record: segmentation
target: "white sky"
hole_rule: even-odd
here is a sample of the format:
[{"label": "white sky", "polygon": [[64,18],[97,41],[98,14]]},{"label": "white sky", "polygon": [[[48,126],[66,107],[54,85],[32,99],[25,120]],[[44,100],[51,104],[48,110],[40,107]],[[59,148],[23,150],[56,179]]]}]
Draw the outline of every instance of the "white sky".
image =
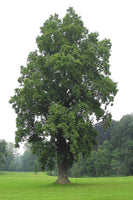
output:
[{"label": "white sky", "polygon": [[123,115],[133,113],[133,94],[132,90],[133,84],[133,49],[132,51],[133,43],[133,7],[132,0],[65,0],[67,1],[59,0],[1,0],[0,3],[0,90],[1,94],[0,99],[0,139],[4,139],[8,142],[14,142],[16,126],[15,125],[15,113],[11,106],[8,102],[10,98],[14,93],[14,89],[18,86],[17,80],[19,76],[20,66],[25,65],[28,54],[36,49],[35,39],[40,32],[40,28],[50,15],[57,13],[61,19],[66,14],[66,10],[71,6],[75,9],[76,13],[81,16],[85,25],[89,30],[91,32],[98,31],[101,39],[111,39],[112,45],[112,53],[110,61],[111,66],[112,78],[114,81],[118,82],[119,91],[115,99],[114,105],[111,109],[113,119],[120,120]]}]

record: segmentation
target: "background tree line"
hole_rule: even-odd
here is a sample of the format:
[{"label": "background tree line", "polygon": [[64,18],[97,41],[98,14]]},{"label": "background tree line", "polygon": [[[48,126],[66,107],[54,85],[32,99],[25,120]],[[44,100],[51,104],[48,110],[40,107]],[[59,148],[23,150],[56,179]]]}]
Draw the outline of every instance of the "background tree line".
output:
[{"label": "background tree line", "polygon": [[123,175],[133,175],[133,115],[126,115],[119,121],[112,121],[112,123],[111,127],[106,130],[104,130],[102,122],[95,125],[95,129],[99,132],[98,145],[92,152],[90,157],[85,161],[84,160],[82,156],[80,157],[79,162],[75,163],[71,169],[70,171],[70,175],[74,177],[90,176],[94,176],[96,177],[100,176]]},{"label": "background tree line", "polygon": [[13,143],[9,143],[3,140],[0,140],[0,171],[23,171],[27,172],[29,171],[33,171],[35,172],[40,171],[40,164],[36,155],[33,154],[31,150],[29,145],[27,144],[25,144],[25,150],[23,154],[24,155],[21,155],[18,153],[16,148],[15,148]]},{"label": "background tree line", "polygon": [[[105,130],[104,130],[102,122],[95,124],[95,128],[99,133],[98,142],[98,146],[91,152],[91,156],[85,161],[82,156],[79,157],[79,161],[74,163],[72,167],[69,171],[69,176],[76,177],[82,177],[88,176],[92,177],[118,175],[116,176],[123,175],[133,175],[133,115],[126,115],[119,121],[112,121],[111,127]],[[25,145],[25,151],[22,155],[18,154],[15,148],[13,143],[8,143],[4,140],[0,140],[0,171],[37,171],[41,170],[40,164],[36,155],[33,154],[28,144]],[[48,173],[51,175],[57,174],[57,168],[55,168],[54,172]]]}]

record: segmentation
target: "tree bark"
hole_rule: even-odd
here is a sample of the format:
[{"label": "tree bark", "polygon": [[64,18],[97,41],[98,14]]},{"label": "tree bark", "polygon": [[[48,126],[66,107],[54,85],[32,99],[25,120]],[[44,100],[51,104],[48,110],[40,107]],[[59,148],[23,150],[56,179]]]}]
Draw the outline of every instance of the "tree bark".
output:
[{"label": "tree bark", "polygon": [[61,130],[58,131],[57,144],[57,148],[58,148],[57,152],[57,156],[58,170],[58,178],[56,182],[59,184],[69,184],[70,182],[68,178],[68,158],[66,157],[68,157],[67,153],[68,155],[69,147],[67,143],[66,145],[66,140],[63,136],[63,134]]},{"label": "tree bark", "polygon": [[61,184],[70,184],[71,183],[68,178],[67,167],[65,167],[65,165],[58,164],[58,178],[56,182],[56,183]]}]

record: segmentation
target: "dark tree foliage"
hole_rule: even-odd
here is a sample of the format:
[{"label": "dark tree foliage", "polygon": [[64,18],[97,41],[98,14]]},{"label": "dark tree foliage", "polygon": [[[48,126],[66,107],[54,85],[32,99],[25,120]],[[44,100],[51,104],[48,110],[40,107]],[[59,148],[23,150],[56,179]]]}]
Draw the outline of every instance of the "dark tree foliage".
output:
[{"label": "dark tree foliage", "polygon": [[102,145],[105,140],[110,140],[112,130],[114,126],[116,121],[114,120],[112,120],[110,127],[109,127],[105,129],[104,127],[104,123],[102,122],[97,123],[94,125],[95,131],[96,129],[99,134],[98,139],[98,144]]},{"label": "dark tree foliage", "polygon": [[128,175],[133,175],[133,116],[132,114],[130,115],[126,115],[118,122],[117,122],[112,131],[111,137],[111,141],[113,148],[112,158],[112,162],[111,164],[113,169],[113,173],[121,174]]},{"label": "dark tree foliage", "polygon": [[41,28],[41,34],[36,39],[38,50],[29,54],[26,67],[21,66],[21,77],[17,80],[20,84],[19,88],[15,89],[15,93],[10,102],[15,110],[17,115],[16,126],[17,124],[16,139],[16,146],[19,146],[19,143],[26,140],[32,144],[32,149],[40,158],[43,168],[48,167],[53,169],[56,162],[57,161],[58,166],[58,183],[69,183],[67,175],[67,171],[72,165],[74,160],[76,160],[81,153],[86,158],[96,144],[97,131],[93,127],[93,115],[98,120],[102,119],[110,122],[111,116],[108,112],[107,106],[112,103],[117,92],[116,85],[117,84],[110,79],[110,67],[109,62],[111,46],[110,40],[106,39],[99,41],[98,37],[98,33],[89,33],[80,17],[76,14],[73,8],[69,8],[64,18],[60,20],[57,14],[47,19]]},{"label": "dark tree foliage", "polygon": [[5,163],[7,154],[6,149],[6,141],[4,140],[0,140],[0,170],[2,166],[3,167]]},{"label": "dark tree foliage", "polygon": [[15,147],[15,145],[13,143],[9,142],[10,143],[6,142],[6,155],[7,153],[6,157],[5,164],[3,168],[4,171],[16,171],[16,168],[15,157],[17,153]]},{"label": "dark tree foliage", "polygon": [[[106,132],[103,127],[101,122],[99,125],[99,123],[94,126],[99,130],[99,136],[100,138],[102,134],[103,141],[101,145],[99,142],[99,145],[93,150],[90,157],[86,160],[84,160],[81,156],[79,162],[74,164],[71,170],[71,175],[75,177],[90,176],[101,176],[118,175],[116,176],[125,175],[133,175],[133,115],[125,115],[121,120],[114,123],[114,121],[113,121],[110,129],[106,129],[108,134],[110,131],[110,136],[108,140],[106,137]],[[105,136],[104,138],[103,136],[104,134]]]}]

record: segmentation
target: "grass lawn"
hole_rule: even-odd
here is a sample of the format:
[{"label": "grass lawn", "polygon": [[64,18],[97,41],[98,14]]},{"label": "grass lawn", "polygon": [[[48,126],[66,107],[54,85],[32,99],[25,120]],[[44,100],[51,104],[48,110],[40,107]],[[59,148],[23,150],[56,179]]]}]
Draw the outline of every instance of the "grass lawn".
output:
[{"label": "grass lawn", "polygon": [[39,173],[36,175],[33,173],[26,173],[2,172],[0,175],[0,200],[133,200],[133,177],[124,177],[102,178],[70,178],[72,184],[66,185],[57,185],[55,182],[57,178],[49,176],[44,173]]}]

